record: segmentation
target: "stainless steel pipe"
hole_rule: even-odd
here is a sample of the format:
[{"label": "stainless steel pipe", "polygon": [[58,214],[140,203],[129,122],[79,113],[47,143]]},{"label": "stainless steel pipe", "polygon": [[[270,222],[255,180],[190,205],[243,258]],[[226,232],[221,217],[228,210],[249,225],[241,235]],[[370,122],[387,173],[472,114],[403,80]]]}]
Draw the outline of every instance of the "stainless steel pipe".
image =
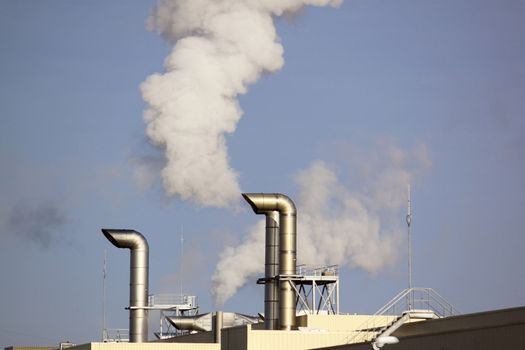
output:
[{"label": "stainless steel pipe", "polygon": [[118,229],[102,229],[103,234],[113,245],[119,248],[126,248],[130,249],[130,297],[129,334],[130,342],[147,342],[148,338],[148,312],[146,308],[148,305],[148,297],[149,249],[147,241],[142,234],[134,230]]},{"label": "stainless steel pipe", "polygon": [[214,318],[213,330],[214,334],[214,342],[220,344],[221,344],[221,333],[223,326],[223,312],[221,311],[216,311]]},{"label": "stainless steel pipe", "polygon": [[290,330],[296,327],[296,294],[289,278],[296,275],[296,209],[292,200],[288,197],[282,194],[244,193],[243,197],[250,205],[256,214],[266,214],[273,211],[279,212],[279,307],[278,320],[280,330]]},{"label": "stainless steel pipe", "polygon": [[166,320],[177,329],[201,332],[208,332],[212,331],[214,336],[215,342],[220,342],[220,334],[219,330],[226,328],[242,325],[249,324],[259,323],[260,321],[259,317],[229,312],[216,311],[215,313],[210,313],[188,316],[165,316]]},{"label": "stainless steel pipe", "polygon": [[265,212],[266,219],[265,256],[265,317],[264,321],[265,325],[265,329],[270,330],[278,329],[278,282],[275,278],[279,272],[279,247],[278,243],[279,231],[279,212],[275,211]]}]

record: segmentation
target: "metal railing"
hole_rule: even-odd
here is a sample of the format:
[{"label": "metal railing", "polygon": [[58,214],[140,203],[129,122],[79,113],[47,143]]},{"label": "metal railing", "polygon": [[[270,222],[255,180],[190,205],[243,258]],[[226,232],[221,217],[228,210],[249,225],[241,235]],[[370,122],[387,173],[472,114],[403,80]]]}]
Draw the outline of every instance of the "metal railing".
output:
[{"label": "metal railing", "polygon": [[69,342],[71,341],[66,341],[64,342],[60,342],[59,345],[59,350],[63,350],[76,346],[76,344]]},{"label": "metal railing", "polygon": [[409,288],[400,292],[365,322],[359,326],[355,333],[348,337],[347,343],[355,343],[372,341],[376,336],[407,314],[418,311],[430,311],[435,314],[437,318],[447,317],[460,314],[460,312],[449,303],[440,295],[431,288]]},{"label": "metal railing", "polygon": [[129,329],[104,329],[103,332],[103,342],[129,342]]},{"label": "metal railing", "polygon": [[148,295],[148,304],[150,307],[159,306],[176,306],[180,305],[195,306],[197,305],[197,298],[196,296],[176,294],[157,294],[153,295]]},{"label": "metal railing", "polygon": [[350,335],[347,339],[347,344],[353,343],[357,343],[366,342],[373,340],[376,335],[384,329],[396,322],[396,321],[403,316],[376,315],[372,315],[356,329],[354,333]]},{"label": "metal railing", "polygon": [[448,302],[439,294],[431,288],[410,288],[402,291],[381,308],[373,315],[398,315],[405,311],[420,310],[426,310],[433,311],[438,317],[446,317],[460,314],[461,313]]},{"label": "metal railing", "polygon": [[297,265],[297,274],[304,276],[323,276],[327,275],[332,276],[339,276],[339,265],[320,266],[304,265]]}]

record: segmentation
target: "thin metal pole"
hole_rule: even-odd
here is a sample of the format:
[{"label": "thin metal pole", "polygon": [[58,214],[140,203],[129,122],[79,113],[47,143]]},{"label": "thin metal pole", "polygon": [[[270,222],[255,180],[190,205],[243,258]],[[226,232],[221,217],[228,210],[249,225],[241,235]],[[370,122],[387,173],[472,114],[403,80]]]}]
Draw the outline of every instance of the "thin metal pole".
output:
[{"label": "thin metal pole", "polygon": [[163,310],[160,310],[160,323],[159,321],[160,325],[159,324],[160,332],[160,339],[164,338],[163,337],[163,323],[164,315]]},{"label": "thin metal pole", "polygon": [[184,233],[183,224],[181,224],[181,239],[180,237],[181,242],[180,261],[180,302],[182,303],[184,302],[183,297],[183,254],[184,250],[183,249],[184,239],[183,237]]},{"label": "thin metal pole", "polygon": [[102,295],[102,319],[103,317],[102,324],[102,341],[104,341],[106,337],[106,267],[107,253],[107,249],[104,250],[103,272],[103,276]]},{"label": "thin metal pole", "polygon": [[410,311],[412,308],[412,297],[413,299],[412,292],[412,259],[411,236],[411,223],[412,219],[411,208],[411,191],[410,184],[408,184],[408,209],[406,219],[408,231],[408,281],[409,295],[408,306]]},{"label": "thin metal pole", "polygon": [[338,277],[336,284],[336,302],[337,304],[336,305],[337,311],[336,311],[338,315],[340,313],[339,304],[340,306],[339,301],[339,279]]}]

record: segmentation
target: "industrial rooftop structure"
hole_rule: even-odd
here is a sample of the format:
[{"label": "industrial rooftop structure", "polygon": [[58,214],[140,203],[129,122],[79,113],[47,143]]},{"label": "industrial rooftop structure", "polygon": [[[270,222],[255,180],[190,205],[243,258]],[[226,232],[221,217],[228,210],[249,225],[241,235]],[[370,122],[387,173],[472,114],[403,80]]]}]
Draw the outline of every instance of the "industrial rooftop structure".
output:
[{"label": "industrial rooftop structure", "polygon": [[[296,209],[292,200],[283,194],[242,194],[255,212],[266,216],[266,229],[265,276],[256,282],[265,285],[264,313],[255,316],[238,313],[218,311],[199,314],[196,296],[178,295],[148,295],[149,249],[146,238],[136,230],[102,229],[104,236],[116,247],[130,249],[130,277],[129,330],[103,330],[103,341],[77,345],[63,342],[57,347],[8,347],[6,350],[132,350],[227,350],[248,349],[252,350],[275,349],[299,350],[306,349],[379,349],[385,347],[392,350],[407,349],[515,349],[524,348],[522,337],[525,333],[525,307],[462,315],[440,295],[430,288],[406,288],[373,315],[353,315],[341,314],[339,308],[339,278],[337,266],[311,267],[296,264]],[[155,340],[148,340],[148,310],[160,310],[159,330]]]}]

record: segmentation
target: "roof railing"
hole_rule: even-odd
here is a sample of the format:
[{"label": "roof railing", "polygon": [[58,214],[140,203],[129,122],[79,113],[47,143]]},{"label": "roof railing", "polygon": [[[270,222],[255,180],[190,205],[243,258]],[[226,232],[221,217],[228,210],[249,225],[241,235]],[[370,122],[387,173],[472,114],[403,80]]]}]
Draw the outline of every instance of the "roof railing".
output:
[{"label": "roof railing", "polygon": [[376,312],[374,315],[398,315],[405,311],[420,310],[429,310],[435,312],[438,317],[446,317],[460,314],[460,312],[452,305],[447,301],[438,293],[431,288],[410,288],[402,291]]},{"label": "roof railing", "polygon": [[[376,312],[365,322],[347,339],[347,343],[355,343],[371,341],[382,331],[405,315],[410,314],[414,315],[421,311],[430,312],[438,318],[448,317],[460,314],[458,310],[448,302],[439,294],[431,288],[410,288],[402,291],[393,298]],[[388,323],[385,317],[391,317]]]}]

